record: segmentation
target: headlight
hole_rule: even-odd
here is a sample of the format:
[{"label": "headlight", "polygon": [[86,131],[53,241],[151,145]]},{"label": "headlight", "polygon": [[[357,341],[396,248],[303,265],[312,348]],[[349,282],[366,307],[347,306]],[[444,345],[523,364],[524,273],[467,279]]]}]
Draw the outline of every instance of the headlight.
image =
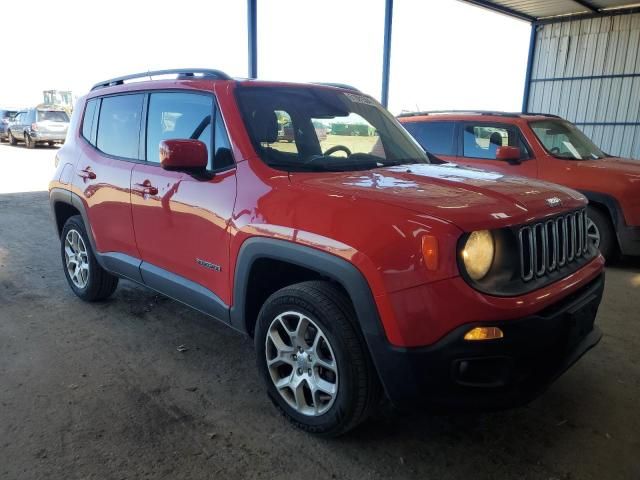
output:
[{"label": "headlight", "polygon": [[476,231],[470,234],[466,242],[462,251],[462,256],[465,268],[469,276],[474,280],[480,280],[486,276],[493,262],[495,250],[493,236],[491,232],[487,230]]}]

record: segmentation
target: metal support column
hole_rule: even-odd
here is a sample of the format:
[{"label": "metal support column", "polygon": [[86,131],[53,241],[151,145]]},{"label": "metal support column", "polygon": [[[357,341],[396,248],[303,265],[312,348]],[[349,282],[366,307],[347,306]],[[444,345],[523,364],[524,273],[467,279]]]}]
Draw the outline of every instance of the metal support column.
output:
[{"label": "metal support column", "polygon": [[382,75],[382,83],[381,102],[385,109],[388,105],[388,92],[389,88],[390,66],[391,45],[392,31],[393,0],[385,0],[385,13],[384,36],[383,56]]},{"label": "metal support column", "polygon": [[536,46],[537,32],[537,25],[534,21],[531,25],[531,30],[529,48],[525,81],[522,105],[522,113],[528,113],[528,108],[529,100],[532,74],[534,58]]},{"label": "metal support column", "polygon": [[249,78],[257,78],[257,0],[247,0],[247,17],[248,39],[248,74]]}]

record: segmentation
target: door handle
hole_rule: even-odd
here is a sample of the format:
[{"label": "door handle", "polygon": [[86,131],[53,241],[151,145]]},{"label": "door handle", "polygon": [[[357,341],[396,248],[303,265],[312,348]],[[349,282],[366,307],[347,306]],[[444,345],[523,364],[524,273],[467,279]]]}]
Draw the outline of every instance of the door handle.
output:
[{"label": "door handle", "polygon": [[157,195],[158,191],[157,187],[153,186],[149,180],[146,180],[142,183],[137,183],[135,184],[136,188],[134,190],[141,193],[148,195]]},{"label": "door handle", "polygon": [[96,179],[96,174],[92,171],[91,171],[90,167],[85,168],[87,169],[81,170],[80,170],[78,174],[81,178],[86,179]]}]

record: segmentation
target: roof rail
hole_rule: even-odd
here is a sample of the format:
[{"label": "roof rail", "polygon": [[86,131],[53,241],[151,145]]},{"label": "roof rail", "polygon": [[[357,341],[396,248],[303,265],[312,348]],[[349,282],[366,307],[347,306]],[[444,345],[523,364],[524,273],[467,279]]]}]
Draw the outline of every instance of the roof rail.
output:
[{"label": "roof rail", "polygon": [[361,90],[353,86],[346,84],[342,83],[326,82],[312,82],[313,84],[318,85],[327,86],[344,89],[355,91],[361,93]]},{"label": "roof rail", "polygon": [[[222,80],[231,80],[231,78],[225,73],[219,70],[195,68],[185,68],[181,69],[173,69],[150,71],[133,74],[114,78],[97,83],[91,88],[92,91],[101,88],[123,84],[128,80],[147,77],[176,74],[180,79],[190,78],[198,78]],[[196,74],[200,74],[200,76],[196,77]]]},{"label": "roof rail", "polygon": [[533,116],[545,116],[555,118],[562,118],[561,116],[553,114],[547,113],[534,113],[528,112],[524,113],[523,111],[522,115]]},{"label": "roof rail", "polygon": [[560,116],[548,113],[530,113],[508,112],[496,111],[474,110],[435,110],[433,111],[403,112],[397,116],[400,117],[404,117],[423,116],[443,114],[458,114],[481,115],[492,116],[515,117],[519,117],[527,115],[534,116],[546,116],[554,118],[561,118]]},{"label": "roof rail", "polygon": [[504,112],[495,111],[475,110],[435,110],[433,111],[405,112],[401,113],[398,117],[404,117],[419,116],[436,114],[459,114],[482,115],[498,116],[513,117],[517,117],[521,115],[520,113]]}]

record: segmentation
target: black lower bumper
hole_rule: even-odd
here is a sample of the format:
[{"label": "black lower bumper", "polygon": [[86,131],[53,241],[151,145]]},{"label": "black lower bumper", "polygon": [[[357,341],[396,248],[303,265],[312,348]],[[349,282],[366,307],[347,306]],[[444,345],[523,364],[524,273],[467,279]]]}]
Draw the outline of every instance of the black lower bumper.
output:
[{"label": "black lower bumper", "polygon": [[504,339],[470,342],[463,339],[466,332],[474,327],[488,324],[467,324],[456,329],[435,344],[424,348],[395,348],[380,342],[372,353],[387,394],[394,405],[404,408],[425,408],[438,411],[457,411],[502,409],[526,404],[540,394],[586,352],[598,343],[602,335],[594,322],[604,289],[604,274],[559,303],[535,315],[520,319],[490,324],[503,329]]}]

